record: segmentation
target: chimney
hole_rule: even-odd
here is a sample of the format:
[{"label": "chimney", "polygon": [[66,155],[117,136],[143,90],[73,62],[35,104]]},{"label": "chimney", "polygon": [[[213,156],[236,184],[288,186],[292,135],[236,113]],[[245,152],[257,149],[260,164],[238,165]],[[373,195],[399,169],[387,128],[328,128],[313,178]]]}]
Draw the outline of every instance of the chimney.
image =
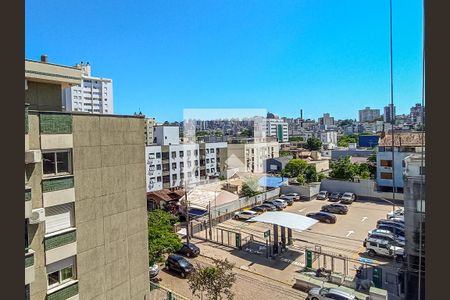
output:
[{"label": "chimney", "polygon": [[48,63],[48,56],[44,54],[42,55],[41,56],[41,62],[46,63]]}]

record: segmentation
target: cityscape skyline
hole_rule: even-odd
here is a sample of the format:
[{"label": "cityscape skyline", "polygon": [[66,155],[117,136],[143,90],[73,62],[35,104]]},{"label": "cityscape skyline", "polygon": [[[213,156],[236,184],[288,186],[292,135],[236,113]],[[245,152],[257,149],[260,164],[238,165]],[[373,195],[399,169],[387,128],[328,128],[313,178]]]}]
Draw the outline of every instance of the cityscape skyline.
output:
[{"label": "cityscape skyline", "polygon": [[[317,119],[326,111],[337,119],[357,118],[358,110],[367,106],[383,109],[390,101],[389,90],[389,4],[376,1],[333,3],[332,1],[287,3],[281,7],[277,2],[257,3],[194,3],[173,5],[157,1],[128,6],[115,2],[107,6],[94,0],[87,11],[82,3],[58,4],[58,9],[46,10],[42,2],[26,1],[25,56],[38,61],[40,54],[48,54],[49,61],[69,65],[89,61],[96,75],[114,79],[115,114],[129,114],[140,111],[148,116],[170,121],[182,120],[183,108],[241,108],[262,107],[286,117],[296,117],[303,108],[305,118]],[[420,1],[393,1],[394,100],[399,114],[408,112],[410,107],[421,100],[422,60],[422,5]],[[83,18],[89,21],[89,29],[80,30],[78,17],[74,14],[65,14],[66,10],[83,11]],[[121,12],[120,22],[116,22],[118,18],[117,11]],[[351,111],[344,108],[355,106]]]}]

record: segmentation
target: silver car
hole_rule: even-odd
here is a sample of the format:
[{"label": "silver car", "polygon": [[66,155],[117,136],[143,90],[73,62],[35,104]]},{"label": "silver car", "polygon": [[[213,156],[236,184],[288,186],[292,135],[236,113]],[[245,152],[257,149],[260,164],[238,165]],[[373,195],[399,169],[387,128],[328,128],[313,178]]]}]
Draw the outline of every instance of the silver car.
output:
[{"label": "silver car", "polygon": [[159,273],[160,269],[158,264],[154,264],[154,265],[149,267],[149,277],[152,278],[156,277]]},{"label": "silver car", "polygon": [[342,290],[334,288],[313,288],[309,290],[307,300],[333,300],[337,299],[342,300],[357,300],[356,296]]}]

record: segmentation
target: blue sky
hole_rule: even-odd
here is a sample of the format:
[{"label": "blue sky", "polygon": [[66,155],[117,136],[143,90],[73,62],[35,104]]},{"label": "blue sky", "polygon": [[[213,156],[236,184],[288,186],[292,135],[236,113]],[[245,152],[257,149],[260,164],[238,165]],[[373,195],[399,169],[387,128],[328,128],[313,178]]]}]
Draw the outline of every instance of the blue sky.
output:
[{"label": "blue sky", "polygon": [[[389,101],[389,0],[366,0],[226,1],[222,0],[170,1],[166,0],[150,1],[86,1],[26,0],[25,57],[38,60],[42,53],[48,54],[50,62],[71,65],[81,61],[90,62],[93,75],[112,78],[114,83],[115,114],[131,114],[138,110],[161,121],[182,120],[184,108],[262,108],[282,116],[298,117],[301,107],[305,117],[316,118],[327,111],[337,118],[357,118],[358,109],[368,106],[382,109]],[[393,0],[394,36],[394,99],[398,113],[407,113],[413,104],[421,101],[422,59],[422,0]]]}]

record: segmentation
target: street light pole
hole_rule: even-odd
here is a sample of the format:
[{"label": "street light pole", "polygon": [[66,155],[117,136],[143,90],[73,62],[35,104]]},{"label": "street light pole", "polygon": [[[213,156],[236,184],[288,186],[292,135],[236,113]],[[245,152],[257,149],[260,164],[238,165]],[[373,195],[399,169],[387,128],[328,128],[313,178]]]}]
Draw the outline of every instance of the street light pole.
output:
[{"label": "street light pole", "polygon": [[186,239],[188,245],[189,243],[189,205],[187,197],[187,187],[185,183],[185,196],[186,214]]},{"label": "street light pole", "polygon": [[386,202],[391,204],[393,207],[393,213],[395,213],[395,203],[384,198],[380,198],[382,197],[378,198]]}]

